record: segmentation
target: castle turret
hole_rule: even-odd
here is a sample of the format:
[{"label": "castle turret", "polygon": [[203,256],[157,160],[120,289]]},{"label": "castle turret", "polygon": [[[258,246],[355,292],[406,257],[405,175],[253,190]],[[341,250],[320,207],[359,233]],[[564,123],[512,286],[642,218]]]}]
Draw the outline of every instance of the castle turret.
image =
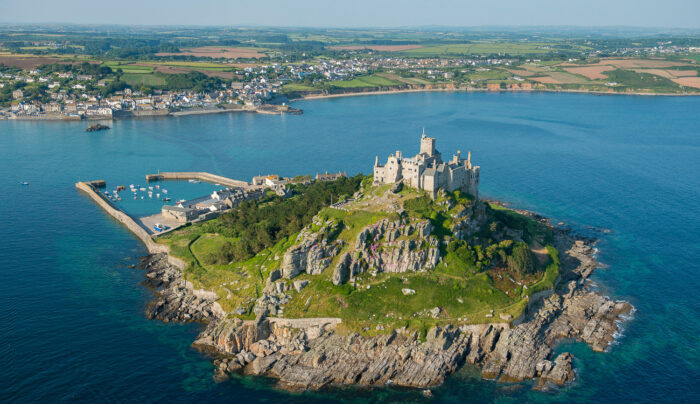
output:
[{"label": "castle turret", "polygon": [[375,162],[374,167],[378,167],[379,165],[378,160],[378,156],[375,157]]},{"label": "castle turret", "polygon": [[420,152],[421,154],[425,153],[429,156],[433,156],[435,153],[435,138],[428,137],[423,131],[422,137],[421,135]]}]

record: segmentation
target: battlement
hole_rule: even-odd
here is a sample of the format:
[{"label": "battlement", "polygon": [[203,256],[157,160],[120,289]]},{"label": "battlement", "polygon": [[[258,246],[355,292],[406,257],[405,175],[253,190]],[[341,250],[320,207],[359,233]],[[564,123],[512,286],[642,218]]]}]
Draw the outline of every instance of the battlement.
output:
[{"label": "battlement", "polygon": [[412,157],[405,158],[400,150],[389,156],[386,164],[380,166],[378,156],[375,158],[374,171],[374,184],[389,184],[402,181],[405,185],[428,192],[434,197],[438,189],[444,189],[449,192],[457,190],[468,193],[478,199],[478,191],[480,167],[472,165],[470,151],[466,160],[461,158],[461,150],[457,152],[448,163],[441,160],[441,153],[435,148],[436,138],[428,137],[423,130],[420,140],[420,153]]}]

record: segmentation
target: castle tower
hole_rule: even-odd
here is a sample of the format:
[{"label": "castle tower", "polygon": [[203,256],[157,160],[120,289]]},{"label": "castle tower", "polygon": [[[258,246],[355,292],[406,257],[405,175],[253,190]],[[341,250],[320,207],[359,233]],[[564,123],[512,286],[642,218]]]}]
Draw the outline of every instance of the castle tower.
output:
[{"label": "castle tower", "polygon": [[378,167],[379,165],[378,160],[378,156],[375,157],[375,162],[374,167]]},{"label": "castle tower", "polygon": [[423,130],[423,133],[421,137],[420,150],[420,154],[424,153],[428,155],[429,156],[433,156],[435,153],[435,138],[428,137]]},{"label": "castle tower", "polygon": [[472,167],[471,160],[471,151],[468,151],[467,166],[467,168],[471,168]]}]

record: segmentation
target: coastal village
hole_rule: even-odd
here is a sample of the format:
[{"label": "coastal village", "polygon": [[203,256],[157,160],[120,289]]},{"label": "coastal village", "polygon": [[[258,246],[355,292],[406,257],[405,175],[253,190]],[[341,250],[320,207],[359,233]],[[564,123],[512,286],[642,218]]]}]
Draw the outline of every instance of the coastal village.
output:
[{"label": "coastal village", "polygon": [[[179,90],[164,85],[154,86],[121,82],[121,65],[100,66],[77,62],[66,62],[58,72],[55,65],[49,65],[50,71],[43,70],[41,65],[28,69],[13,68],[0,66],[0,89],[11,89],[11,98],[0,109],[0,119],[104,119],[175,114],[218,112],[229,110],[243,110],[272,113],[293,112],[286,104],[293,98],[381,90],[428,90],[432,89],[489,91],[567,89],[586,84],[596,91],[614,92],[626,89],[625,84],[612,79],[606,81],[602,72],[620,68],[634,68],[636,72],[661,75],[669,91],[678,84],[687,91],[696,91],[700,86],[695,77],[692,64],[654,61],[636,63],[614,59],[607,65],[588,65],[575,58],[569,58],[553,68],[551,63],[535,58],[483,57],[421,57],[389,56],[370,49],[345,49],[344,57],[309,58],[296,63],[286,60],[241,64],[235,59],[220,59],[220,66],[231,66],[231,72],[219,77],[204,70],[191,72],[202,76],[196,79],[207,83],[199,89]],[[645,49],[634,48],[618,49],[617,55],[697,53],[699,48],[668,45]],[[657,67],[683,67],[684,71],[653,69]],[[597,57],[597,51],[591,51],[590,57]]]},{"label": "coastal village", "polygon": [[[427,80],[449,79],[455,75],[442,69],[460,66],[510,65],[513,61],[506,59],[449,59],[374,58],[360,57],[347,60],[336,60],[332,59],[306,63],[274,63],[267,65],[254,65],[235,72],[238,81],[221,81],[219,88],[202,91],[182,91],[153,89],[127,88],[104,95],[108,82],[104,75],[75,74],[70,72],[45,73],[39,68],[9,72],[0,72],[0,87],[20,87],[12,91],[12,101],[10,107],[0,108],[0,119],[34,118],[39,119],[109,119],[123,117],[162,115],[179,111],[215,111],[219,109],[234,109],[255,108],[272,103],[284,103],[286,99],[281,89],[285,84],[299,82],[313,84],[347,80],[379,70],[390,69],[407,69],[411,73]],[[28,85],[35,85],[39,93],[23,90]],[[427,84],[429,81],[419,81],[414,84]]]}]

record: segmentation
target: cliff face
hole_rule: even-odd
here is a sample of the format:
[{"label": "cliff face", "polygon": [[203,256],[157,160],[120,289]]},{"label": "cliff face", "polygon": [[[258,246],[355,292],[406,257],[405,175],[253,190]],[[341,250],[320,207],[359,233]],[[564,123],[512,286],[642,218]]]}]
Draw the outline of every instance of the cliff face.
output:
[{"label": "cliff face", "polygon": [[167,254],[162,253],[149,256],[140,264],[146,271],[144,284],[150,288],[157,289],[156,296],[147,309],[146,314],[149,319],[158,319],[166,322],[173,321],[215,321],[224,316],[225,312],[216,301],[216,295],[208,292],[195,290],[190,283],[184,280],[182,276],[182,271],[168,263]]},{"label": "cliff face", "polygon": [[398,329],[387,335],[368,337],[357,334],[344,335],[335,331],[335,324],[328,319],[288,320],[286,325],[264,320],[244,322],[237,319],[225,319],[209,325],[199,337],[194,346],[223,355],[217,362],[217,378],[234,371],[277,378],[282,387],[296,389],[314,389],[329,385],[357,384],[372,385],[393,384],[421,388],[439,385],[449,375],[467,362],[481,367],[483,377],[507,381],[516,381],[535,378],[542,387],[548,382],[563,384],[573,380],[572,355],[566,352],[554,357],[553,347],[563,339],[576,339],[586,342],[596,351],[603,351],[609,346],[618,327],[618,322],[634,309],[627,302],[617,302],[586,289],[585,282],[591,267],[596,265],[591,249],[583,243],[572,240],[562,233],[558,235],[560,249],[567,247],[568,266],[565,274],[572,279],[559,291],[532,305],[532,309],[516,325],[490,324],[437,327],[430,329],[423,341],[416,332]]},{"label": "cliff face", "polygon": [[195,346],[222,354],[226,357],[218,362],[218,378],[234,371],[277,378],[282,387],[296,389],[316,389],[328,385],[358,384],[369,385],[384,385],[389,383],[404,386],[425,388],[441,384],[445,378],[467,362],[480,366],[484,377],[508,381],[537,378],[542,386],[546,382],[562,384],[573,380],[572,355],[565,352],[553,358],[553,346],[563,338],[575,338],[585,341],[596,350],[604,350],[610,343],[620,317],[630,312],[632,306],[623,302],[613,302],[602,296],[583,290],[574,282],[566,296],[552,295],[529,320],[512,328],[505,324],[489,324],[454,327],[433,327],[422,342],[416,332],[399,329],[388,335],[366,337],[356,334],[345,335],[335,332],[332,324],[312,324],[296,327],[280,326],[265,320],[257,323],[230,319],[210,325],[195,342]]},{"label": "cliff face", "polygon": [[[323,282],[331,281],[336,285],[353,282],[358,274],[384,272],[401,273],[426,271],[437,266],[440,259],[439,239],[433,234],[431,222],[399,215],[397,220],[383,219],[359,229],[352,239],[338,237],[346,229],[342,223],[329,219],[315,218],[313,224],[300,233],[293,246],[285,251],[280,269],[272,270],[254,306],[256,320],[244,321],[226,316],[217,303],[213,293],[194,290],[182,277],[180,270],[168,264],[165,255],[155,255],[145,262],[147,285],[160,289],[147,312],[148,316],[166,321],[203,321],[209,323],[194,342],[195,347],[216,356],[216,378],[221,379],[234,372],[277,378],[281,387],[293,389],[315,389],[330,385],[359,384],[377,386],[388,384],[424,388],[438,385],[463,365],[472,364],[481,368],[483,377],[507,381],[536,379],[539,387],[550,383],[563,384],[573,380],[572,355],[567,352],[554,356],[554,347],[563,339],[576,339],[587,343],[597,352],[608,348],[619,328],[618,322],[634,310],[628,303],[613,301],[588,289],[585,281],[598,265],[589,241],[575,239],[563,231],[554,230],[555,247],[561,252],[560,282],[557,289],[532,300],[525,314],[512,322],[471,325],[448,325],[431,328],[423,337],[415,331],[400,328],[378,337],[338,331],[339,318],[284,319],[283,309],[292,296],[314,281],[311,277],[293,279],[304,273]],[[450,213],[454,237],[466,238],[478,231],[487,219],[483,204],[475,203],[460,210],[446,205]]]},{"label": "cliff face", "polygon": [[329,221],[322,224],[318,218],[314,221],[314,225],[320,226],[319,230],[314,232],[307,228],[302,231],[297,238],[297,244],[290,248],[284,255],[283,262],[281,268],[281,276],[287,279],[294,278],[303,272],[314,275],[320,274],[329,266],[331,261],[339,252],[343,246],[342,240],[336,240],[329,243],[328,239],[325,235],[335,234],[341,230],[341,225],[334,221]]},{"label": "cliff face", "polygon": [[322,223],[317,218],[314,224],[321,227],[314,233],[308,228],[301,232],[295,245],[286,251],[281,268],[281,276],[288,279],[294,278],[303,272],[312,275],[320,275],[331,263],[334,257],[343,251],[334,268],[332,278],[335,285],[346,283],[356,275],[370,270],[397,273],[422,271],[434,268],[438,263],[440,256],[437,237],[431,235],[432,227],[428,220],[416,222],[406,219],[391,221],[383,219],[360,230],[354,244],[346,247],[343,241],[339,239],[329,242],[324,235],[342,232],[342,225],[332,221]]}]

